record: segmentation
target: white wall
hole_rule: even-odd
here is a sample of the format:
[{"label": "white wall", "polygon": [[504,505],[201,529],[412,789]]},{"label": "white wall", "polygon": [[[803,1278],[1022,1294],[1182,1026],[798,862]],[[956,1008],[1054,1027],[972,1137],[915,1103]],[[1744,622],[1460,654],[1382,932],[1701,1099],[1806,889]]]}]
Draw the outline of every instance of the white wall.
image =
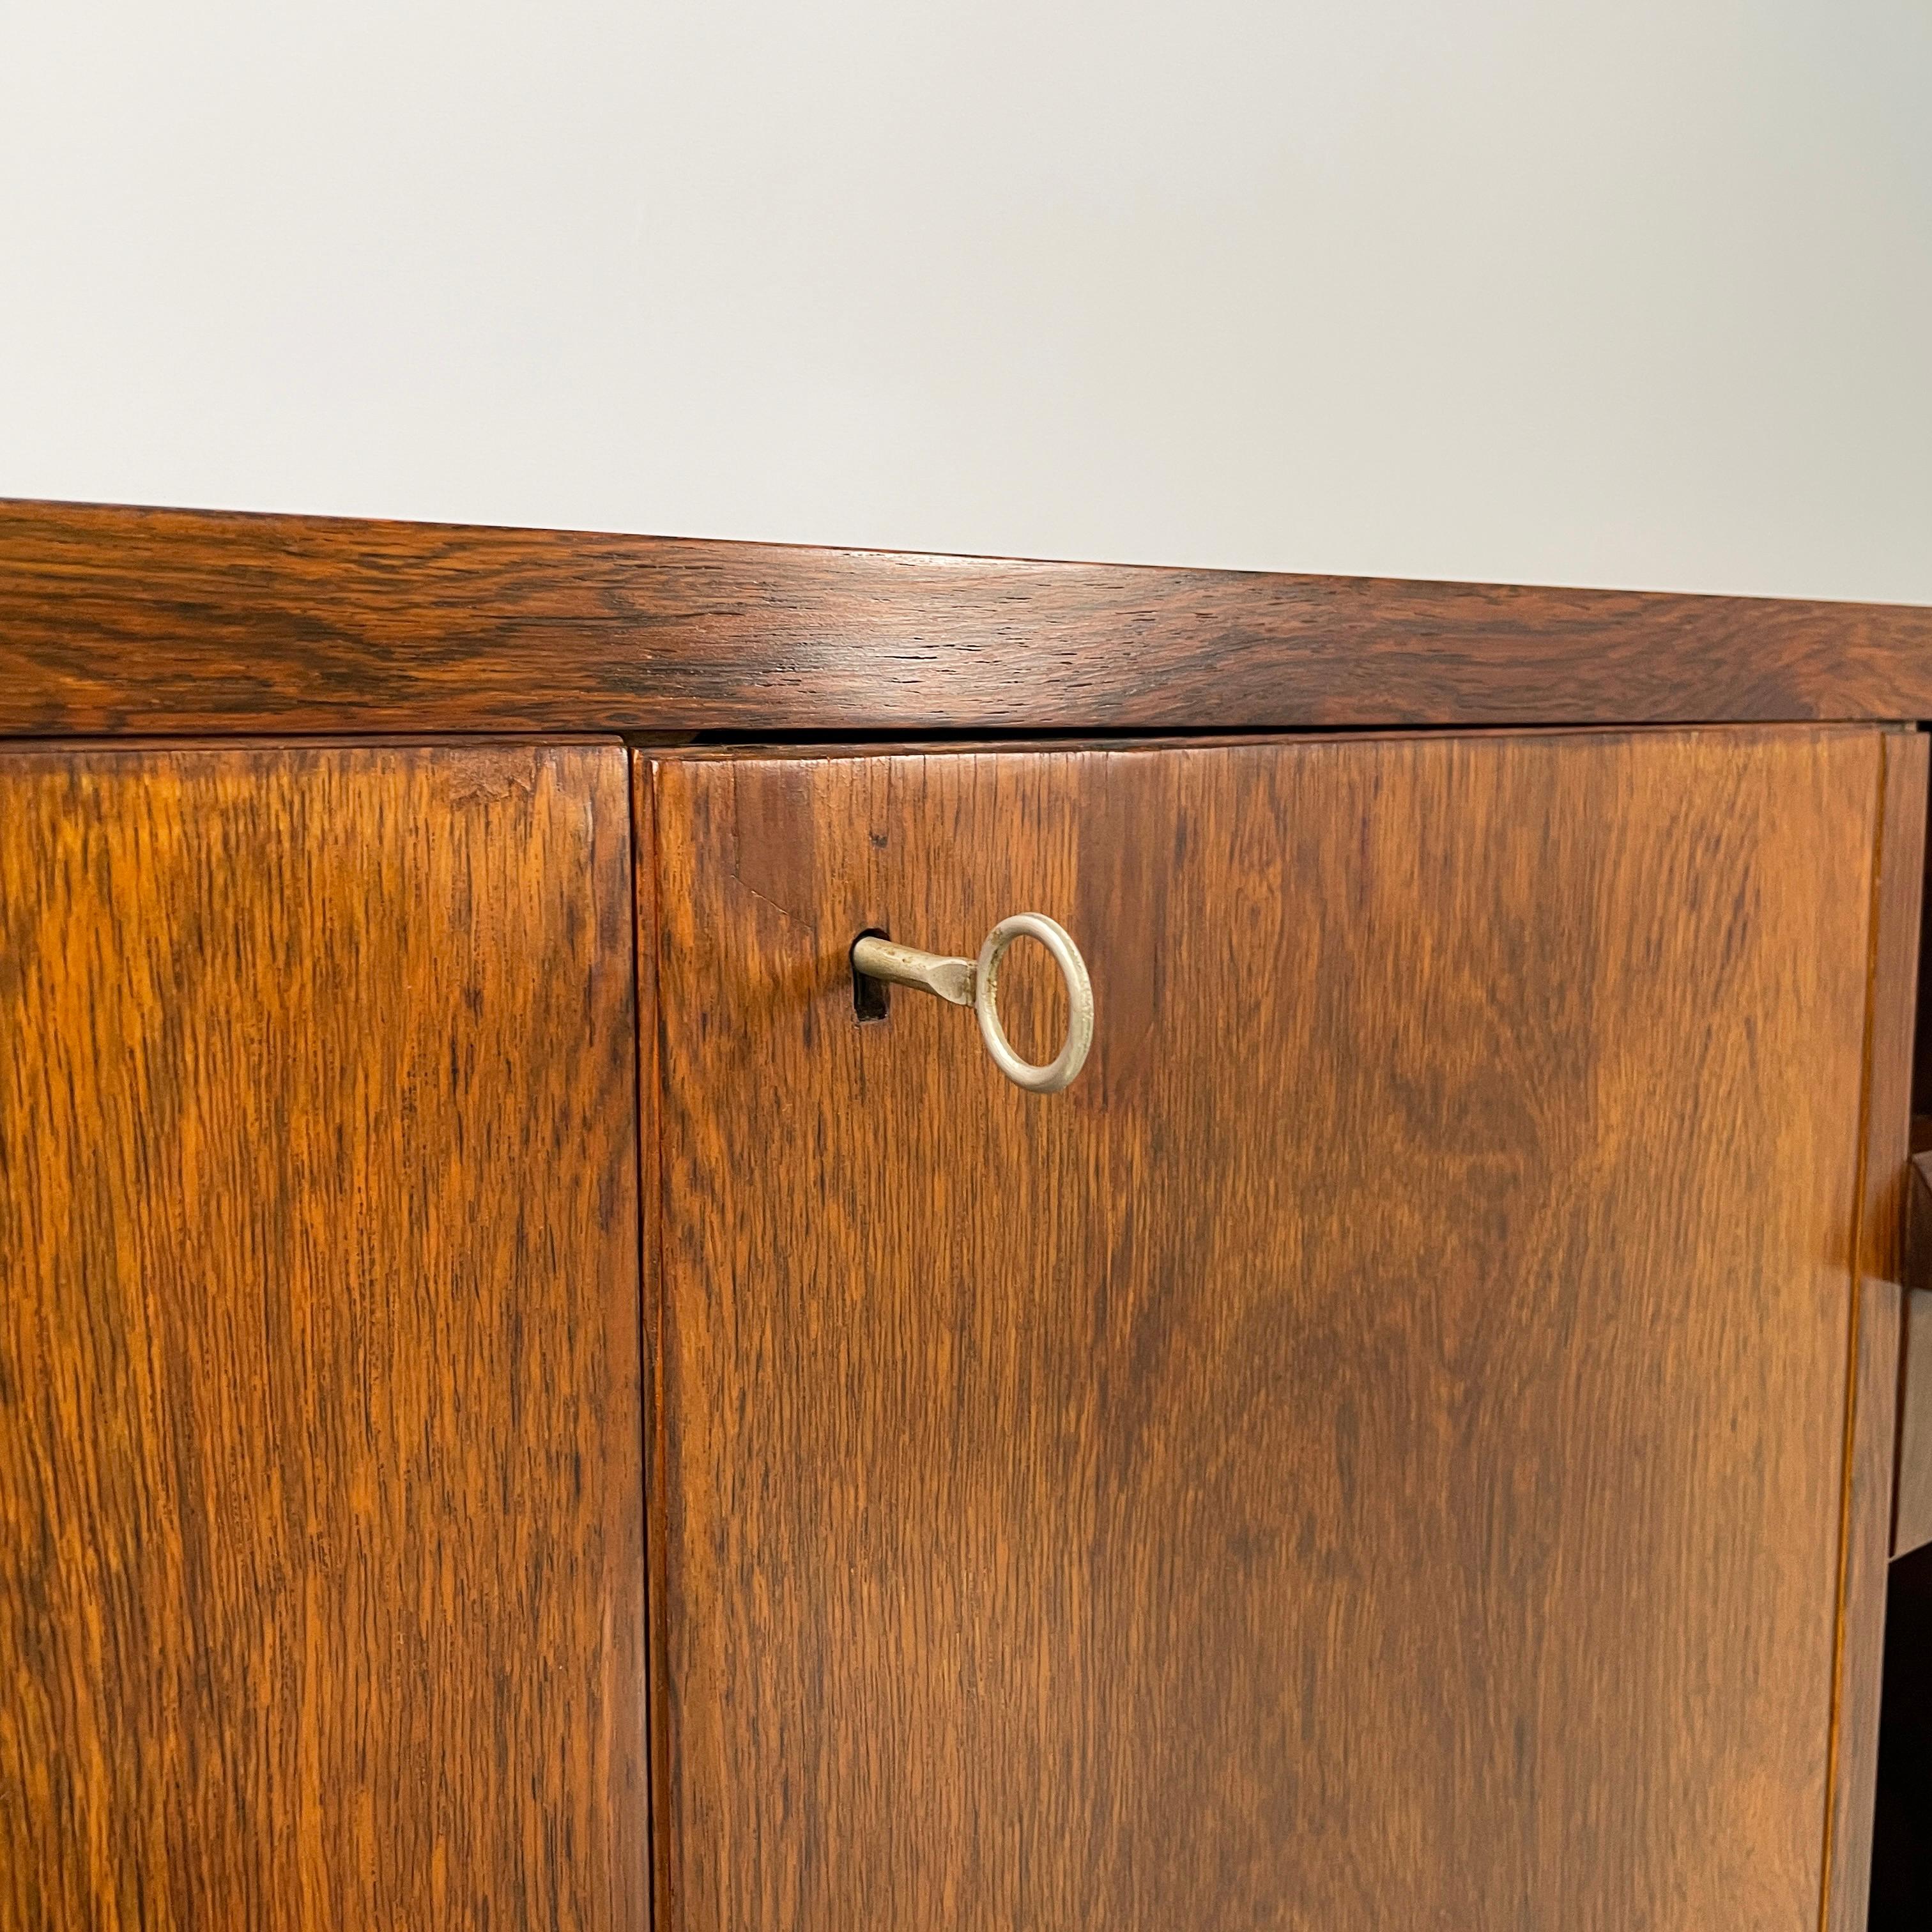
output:
[{"label": "white wall", "polygon": [[594,526],[914,548],[1932,601],[1932,8],[1924,0],[1382,0],[780,4],[0,4],[0,493]]}]

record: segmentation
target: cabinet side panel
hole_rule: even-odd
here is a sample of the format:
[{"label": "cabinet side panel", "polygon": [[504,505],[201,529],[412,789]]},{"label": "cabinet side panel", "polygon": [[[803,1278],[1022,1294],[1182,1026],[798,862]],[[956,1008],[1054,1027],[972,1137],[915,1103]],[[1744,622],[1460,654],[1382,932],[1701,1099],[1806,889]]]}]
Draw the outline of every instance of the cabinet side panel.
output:
[{"label": "cabinet side panel", "polygon": [[1900,1283],[1910,1148],[1914,1034],[1927,807],[1927,742],[1921,733],[1885,734],[1873,907],[1858,1280],[1851,1328],[1851,1408],[1848,1420],[1844,1595],[1834,1717],[1832,1803],[1828,1827],[1824,1923],[1828,1932],[1860,1932],[1866,1922],[1876,1780],[1886,1582],[1892,1544],[1903,1294]]},{"label": "cabinet side panel", "polygon": [[484,746],[11,752],[0,757],[0,1914],[14,1928],[633,1927],[644,1901],[644,1598],[639,1402],[635,1058],[628,796],[620,747]]}]

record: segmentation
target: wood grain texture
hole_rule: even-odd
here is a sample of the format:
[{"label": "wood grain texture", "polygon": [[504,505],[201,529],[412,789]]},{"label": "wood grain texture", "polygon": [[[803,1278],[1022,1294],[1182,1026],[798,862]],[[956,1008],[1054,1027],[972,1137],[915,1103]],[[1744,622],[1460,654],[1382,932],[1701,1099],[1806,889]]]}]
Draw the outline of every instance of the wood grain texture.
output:
[{"label": "wood grain texture", "polygon": [[632,900],[626,773],[621,748],[0,753],[0,1924],[14,1932],[58,1928],[636,1927],[645,1910],[643,1575]]},{"label": "wood grain texture", "polygon": [[[661,1840],[670,1928],[1141,1932],[1157,1928],[1795,1928],[1819,1921],[1838,1620],[1850,1328],[1858,1239],[1880,732],[1815,730],[1319,742],[1203,751],[655,761],[663,1142],[656,1688],[669,1772]],[[1053,1100],[1004,1084],[958,1010],[898,993],[884,1022],[855,1022],[845,955],[860,929],[962,951],[1014,909],[1061,918],[1088,952],[1100,1021],[1087,1072]]]},{"label": "wood grain texture", "polygon": [[1843,1610],[1832,1735],[1833,1802],[1826,1840],[1827,1883],[1822,1922],[1827,1932],[1863,1932],[1870,1894],[1872,1828],[1878,1756],[1886,1586],[1893,1530],[1900,1370],[1902,1256],[1913,1073],[1913,1035],[1927,814],[1927,740],[1918,732],[1891,731],[1881,735],[1878,836],[1871,884],[1863,1135],[1858,1236],[1858,1280],[1850,1310]]},{"label": "wood grain texture", "polygon": [[0,732],[26,734],[621,730],[643,734],[1139,730],[1932,716],[1932,608],[926,556],[580,533],[16,502],[0,504]]},{"label": "wood grain texture", "polygon": [[[1915,1154],[1908,1169],[1906,1222],[1904,1280],[1906,1290],[1903,1318],[1903,1362],[1900,1384],[1897,1497],[1892,1554],[1901,1557],[1932,1542],[1932,1152]],[[1921,1131],[1932,1130],[1932,1122],[1920,1122]]]}]

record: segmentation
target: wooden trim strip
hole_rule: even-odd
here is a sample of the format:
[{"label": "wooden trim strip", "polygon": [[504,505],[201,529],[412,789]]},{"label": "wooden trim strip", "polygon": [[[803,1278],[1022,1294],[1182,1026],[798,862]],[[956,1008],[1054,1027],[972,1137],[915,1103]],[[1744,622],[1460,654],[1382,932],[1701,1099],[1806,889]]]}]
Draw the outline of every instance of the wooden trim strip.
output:
[{"label": "wooden trim strip", "polygon": [[1283,728],[1932,718],[1932,608],[890,554],[672,538],[0,501],[0,735],[601,730],[654,735]]},{"label": "wooden trim strip", "polygon": [[1927,740],[1922,734],[1897,732],[1884,736],[1874,877],[1862,1191],[1858,1208],[1858,1277],[1851,1313],[1844,1517],[1838,1671],[1834,1697],[1822,1920],[1824,1932],[1862,1932],[1866,1922],[1875,1805],[1886,1596],[1892,1540],[1900,1340],[1902,1250],[1910,1141],[1912,1045],[1927,814]]}]

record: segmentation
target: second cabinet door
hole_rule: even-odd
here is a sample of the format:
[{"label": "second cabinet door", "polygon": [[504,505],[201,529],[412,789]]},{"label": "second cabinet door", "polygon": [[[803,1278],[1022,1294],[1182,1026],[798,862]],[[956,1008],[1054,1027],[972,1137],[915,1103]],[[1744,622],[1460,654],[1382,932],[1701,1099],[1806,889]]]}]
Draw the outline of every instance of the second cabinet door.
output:
[{"label": "second cabinet door", "polygon": [[[654,1608],[664,1932],[1309,1928],[1815,1927],[1823,1883],[1881,732],[1824,728],[1310,741],[1176,748],[659,758],[638,766],[658,1024],[646,1072],[658,1100]],[[874,1020],[856,1016],[848,950],[860,932],[968,956],[997,919],[1023,910],[1060,920],[1087,956],[1099,1015],[1090,1061],[1065,1093],[1029,1094],[1000,1078],[964,1011],[903,988]],[[1015,953],[1009,986],[1020,1046],[1042,1058],[1058,1017]]]}]

